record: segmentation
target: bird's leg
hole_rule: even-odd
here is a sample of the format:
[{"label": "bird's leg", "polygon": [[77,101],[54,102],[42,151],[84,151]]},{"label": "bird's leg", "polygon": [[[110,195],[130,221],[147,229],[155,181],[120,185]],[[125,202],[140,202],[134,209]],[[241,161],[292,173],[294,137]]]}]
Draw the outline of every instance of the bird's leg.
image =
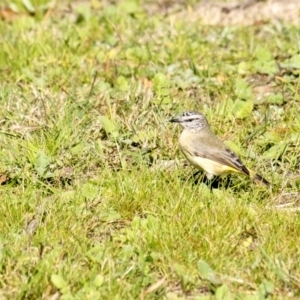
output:
[{"label": "bird's leg", "polygon": [[219,176],[215,176],[215,175],[210,173],[206,173],[206,178],[205,183],[209,186],[211,190],[214,188],[219,188],[221,181]]},{"label": "bird's leg", "polygon": [[201,174],[201,171],[199,170],[197,171],[192,175],[193,177],[194,178],[199,175],[200,172]]},{"label": "bird's leg", "polygon": [[[196,172],[195,172],[192,176],[194,180],[194,184],[196,185],[199,183],[199,179],[201,179],[200,183],[201,182],[205,184],[211,189],[215,188],[219,188],[220,182],[220,177],[218,176],[216,176],[210,173],[206,173],[204,177],[202,179],[201,176],[203,174],[201,170],[200,170]],[[201,174],[200,175],[200,176],[197,175]]]},{"label": "bird's leg", "polygon": [[206,173],[206,177],[208,180],[212,180],[214,178],[214,174],[208,173]]},{"label": "bird's leg", "polygon": [[231,181],[231,175],[230,174],[226,176],[226,180],[224,185],[226,189],[227,188],[230,187]]},{"label": "bird's leg", "polygon": [[199,177],[198,175],[203,172],[199,170],[195,172],[192,176],[194,180],[194,184],[198,184],[199,180],[199,179],[201,175]]}]

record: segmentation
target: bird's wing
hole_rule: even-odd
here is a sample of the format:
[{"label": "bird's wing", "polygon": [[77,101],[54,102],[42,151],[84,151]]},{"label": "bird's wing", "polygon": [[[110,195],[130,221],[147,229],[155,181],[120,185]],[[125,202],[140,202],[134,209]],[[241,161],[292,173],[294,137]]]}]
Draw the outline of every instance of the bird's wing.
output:
[{"label": "bird's wing", "polygon": [[236,154],[220,140],[214,136],[209,136],[209,138],[200,135],[200,136],[192,140],[193,145],[188,149],[194,149],[192,154],[201,157],[206,158],[219,163],[225,165],[229,166],[246,175],[250,175],[248,170],[240,159],[237,154]]}]

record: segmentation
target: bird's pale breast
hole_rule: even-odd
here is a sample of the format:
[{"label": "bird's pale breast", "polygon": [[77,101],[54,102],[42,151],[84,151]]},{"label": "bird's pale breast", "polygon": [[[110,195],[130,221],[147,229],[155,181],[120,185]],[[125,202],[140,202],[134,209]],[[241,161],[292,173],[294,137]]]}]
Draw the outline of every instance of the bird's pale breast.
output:
[{"label": "bird's pale breast", "polygon": [[[195,155],[193,153],[201,152],[208,147],[204,147],[200,150],[202,143],[199,142],[197,145],[197,149],[195,149],[195,143],[193,142],[195,139],[195,134],[200,134],[186,131],[183,131],[179,139],[179,143],[182,150],[188,161],[197,168],[203,170],[208,173],[218,176],[218,175],[222,175],[233,172],[238,172],[237,170],[227,165],[223,164],[211,159]],[[212,154],[208,152],[205,156],[209,156]],[[205,136],[203,136],[204,142],[205,144]],[[199,137],[197,140],[199,141]]]}]

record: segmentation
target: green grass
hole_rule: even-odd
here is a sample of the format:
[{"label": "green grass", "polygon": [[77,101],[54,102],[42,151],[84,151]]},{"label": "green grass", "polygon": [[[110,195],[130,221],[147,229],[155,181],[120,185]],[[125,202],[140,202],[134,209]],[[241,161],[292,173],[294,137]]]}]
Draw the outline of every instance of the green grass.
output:
[{"label": "green grass", "polygon": [[[74,5],[70,12],[66,12],[67,2],[53,6],[46,1],[26,1],[35,7],[30,17],[23,1],[15,1],[13,7],[22,13],[12,22],[0,21],[0,105],[0,182],[0,299],[266,299],[295,299],[300,297],[300,267],[299,262],[300,224],[296,209],[300,184],[299,163],[300,100],[299,95],[299,28],[286,23],[265,24],[253,26],[211,27],[189,20],[188,14],[178,17],[171,10],[167,15],[151,2],[128,1],[113,3],[93,1]],[[178,147],[179,129],[166,121],[183,110],[198,110],[207,115],[214,132],[228,143],[247,165],[273,183],[272,191],[256,185],[245,177],[232,176],[228,184],[211,190],[203,183],[194,184],[192,167],[183,165],[184,159]],[[295,201],[293,208],[277,208],[278,204]],[[180,5],[181,10],[192,9],[195,0]],[[171,169],[157,166],[170,163]]]}]

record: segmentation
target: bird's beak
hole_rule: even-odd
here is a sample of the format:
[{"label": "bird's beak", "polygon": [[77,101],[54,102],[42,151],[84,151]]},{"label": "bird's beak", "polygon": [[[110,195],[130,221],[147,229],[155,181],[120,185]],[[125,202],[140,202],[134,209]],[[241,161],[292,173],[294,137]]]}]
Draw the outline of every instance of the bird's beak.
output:
[{"label": "bird's beak", "polygon": [[173,118],[171,119],[167,122],[178,123],[180,122],[178,118]]}]

